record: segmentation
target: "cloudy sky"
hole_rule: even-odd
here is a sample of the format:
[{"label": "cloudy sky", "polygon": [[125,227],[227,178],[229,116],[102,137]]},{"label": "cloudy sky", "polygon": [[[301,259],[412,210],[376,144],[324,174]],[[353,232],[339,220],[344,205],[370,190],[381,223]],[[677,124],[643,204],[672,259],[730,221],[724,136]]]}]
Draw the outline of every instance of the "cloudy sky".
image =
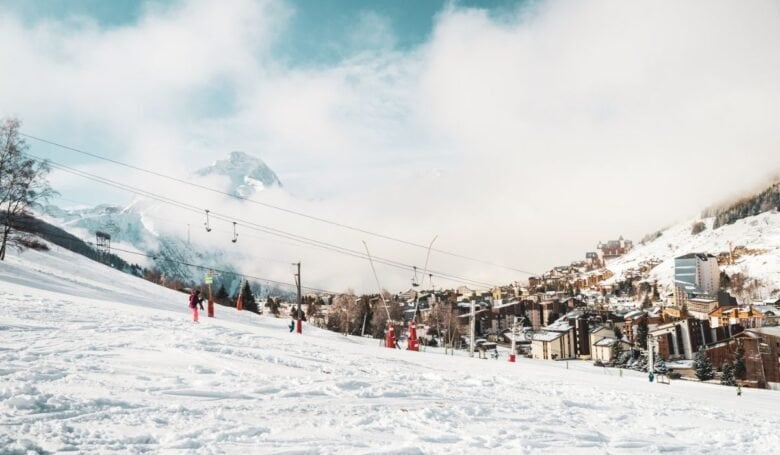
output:
[{"label": "cloudy sky", "polygon": [[[285,193],[258,196],[295,209],[425,244],[436,234],[438,247],[533,272],[580,257],[598,241],[622,235],[636,239],[653,230],[696,216],[704,207],[755,187],[780,172],[780,3],[776,1],[555,1],[245,1],[137,2],[0,0],[0,116],[19,116],[27,133],[181,177],[238,149],[263,158],[285,184]],[[222,203],[212,196],[53,147],[31,142],[33,153],[203,206]],[[312,278],[324,286],[368,286],[372,278],[364,262],[268,241],[255,246],[278,257],[309,260]],[[360,250],[364,236],[266,210],[227,207],[267,224]],[[128,201],[132,196],[57,172],[51,179],[64,198],[87,203]],[[431,267],[493,282],[523,278],[519,273],[434,254]],[[422,264],[425,252],[366,237],[379,255]],[[388,287],[403,287],[410,280],[406,274],[387,270],[380,273]],[[250,261],[256,273],[287,274]],[[186,214],[180,214],[182,223],[197,223]]]}]

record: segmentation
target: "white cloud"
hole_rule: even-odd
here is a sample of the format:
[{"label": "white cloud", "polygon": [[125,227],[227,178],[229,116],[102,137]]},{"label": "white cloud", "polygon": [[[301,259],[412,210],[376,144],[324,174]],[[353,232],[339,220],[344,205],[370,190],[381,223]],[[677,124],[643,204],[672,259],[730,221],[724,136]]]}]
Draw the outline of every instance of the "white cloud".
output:
[{"label": "white cloud", "polygon": [[[86,20],[25,25],[12,15],[0,15],[0,94],[2,113],[22,116],[30,131],[180,175],[237,149],[261,155],[293,193],[319,202],[269,195],[270,200],[425,244],[436,233],[439,247],[535,270],[578,257],[598,241],[621,234],[634,238],[697,212],[708,204],[750,187],[778,167],[780,100],[780,6],[775,2],[566,2],[552,0],[498,19],[479,9],[450,7],[439,14],[430,41],[412,50],[399,50],[387,19],[366,12],[355,25],[352,54],[330,65],[288,67],[269,51],[283,37],[291,10],[276,2],[229,2],[215,9],[211,2],[188,2],[163,10],[150,10],[133,26],[104,29]],[[304,255],[313,266],[308,276],[329,286],[372,285],[366,264],[271,242],[257,245],[281,257]],[[359,249],[361,236],[264,210],[226,205],[228,209],[273,225]],[[442,256],[434,256],[434,268],[483,279],[505,281],[518,276]],[[109,175],[156,187],[181,198],[215,206],[221,203],[182,187],[120,171]],[[376,254],[421,263],[425,253],[372,239]],[[386,270],[388,287],[404,286],[409,277]]]}]

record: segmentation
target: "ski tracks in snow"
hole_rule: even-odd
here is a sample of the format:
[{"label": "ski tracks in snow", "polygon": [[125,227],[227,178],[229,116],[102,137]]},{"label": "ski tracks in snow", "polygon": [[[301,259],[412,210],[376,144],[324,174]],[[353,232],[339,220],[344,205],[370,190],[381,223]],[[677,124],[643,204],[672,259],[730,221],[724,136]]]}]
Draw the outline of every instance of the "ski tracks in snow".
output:
[{"label": "ski tracks in snow", "polygon": [[[200,324],[190,322],[184,295],[163,291],[155,298],[155,288],[133,283],[146,298],[125,304],[121,294],[96,301],[91,292],[86,298],[37,290],[18,280],[0,290],[0,453],[75,451],[89,453],[383,453],[626,453],[679,452],[708,453],[737,450],[751,453],[772,452],[780,443],[779,393],[750,390],[739,400],[730,388],[677,382],[670,386],[648,384],[645,376],[627,372],[622,378],[582,362],[573,362],[569,371],[564,364],[522,359],[517,363],[381,349],[375,340],[348,337],[307,327],[303,336],[287,332],[287,322],[218,308],[218,319],[203,318]],[[131,278],[116,273],[114,288]],[[182,299],[174,305],[158,302],[172,297]]]}]

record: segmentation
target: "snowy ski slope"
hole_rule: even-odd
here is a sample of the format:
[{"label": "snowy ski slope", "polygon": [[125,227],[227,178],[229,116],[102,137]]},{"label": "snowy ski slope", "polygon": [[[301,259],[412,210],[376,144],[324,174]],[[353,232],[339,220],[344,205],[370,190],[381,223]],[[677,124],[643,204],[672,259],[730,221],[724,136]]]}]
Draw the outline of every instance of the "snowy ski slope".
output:
[{"label": "snowy ski slope", "polygon": [[724,268],[727,273],[741,272],[762,282],[763,298],[780,296],[780,213],[776,211],[770,211],[739,220],[732,224],[712,229],[714,218],[702,218],[707,228],[697,235],[691,235],[691,226],[697,219],[687,221],[663,230],[660,237],[644,245],[638,245],[626,255],[608,262],[607,266],[616,276],[608,282],[613,282],[622,277],[626,270],[639,268],[640,262],[654,258],[663,261],[650,272],[650,279],[655,280],[671,290],[674,278],[674,258],[685,254],[697,252],[717,254],[729,251],[729,241],[734,247],[741,246],[764,252],[762,254],[741,256],[735,263]]},{"label": "snowy ski slope", "polygon": [[64,251],[12,253],[0,266],[0,453],[76,451],[80,453],[309,453],[314,454],[389,453],[646,453],[674,451],[696,453],[774,453],[780,445],[780,392],[749,390],[739,399],[733,388],[678,381],[669,386],[648,383],[644,375],[628,372],[624,376],[580,362],[546,362],[521,359],[518,363],[382,349],[376,340],[353,338],[305,326],[304,336],[288,333],[285,321],[217,308],[217,318],[191,323],[185,296],[126,275]]}]

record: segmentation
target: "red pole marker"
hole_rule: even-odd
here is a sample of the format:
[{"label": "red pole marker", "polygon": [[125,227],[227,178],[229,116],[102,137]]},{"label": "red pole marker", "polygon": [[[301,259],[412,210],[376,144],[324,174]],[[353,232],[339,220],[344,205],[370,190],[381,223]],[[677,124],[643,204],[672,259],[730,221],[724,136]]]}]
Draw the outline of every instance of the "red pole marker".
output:
[{"label": "red pole marker", "polygon": [[394,328],[393,324],[389,324],[386,335],[386,348],[390,348],[395,349],[395,337]]},{"label": "red pole marker", "polygon": [[296,322],[296,331],[298,334],[302,334],[302,319],[298,318]]},{"label": "red pole marker", "polygon": [[236,305],[236,309],[239,311],[242,311],[243,309],[243,296],[241,292],[238,297]]},{"label": "red pole marker", "polygon": [[212,299],[209,299],[207,306],[207,316],[213,318],[214,316],[214,303]]},{"label": "red pole marker", "polygon": [[509,354],[508,359],[509,362],[515,362],[516,360],[516,355],[514,354]]},{"label": "red pole marker", "polygon": [[409,322],[409,335],[408,339],[407,350],[414,351],[419,351],[419,340],[416,333],[416,324],[413,322]]}]

